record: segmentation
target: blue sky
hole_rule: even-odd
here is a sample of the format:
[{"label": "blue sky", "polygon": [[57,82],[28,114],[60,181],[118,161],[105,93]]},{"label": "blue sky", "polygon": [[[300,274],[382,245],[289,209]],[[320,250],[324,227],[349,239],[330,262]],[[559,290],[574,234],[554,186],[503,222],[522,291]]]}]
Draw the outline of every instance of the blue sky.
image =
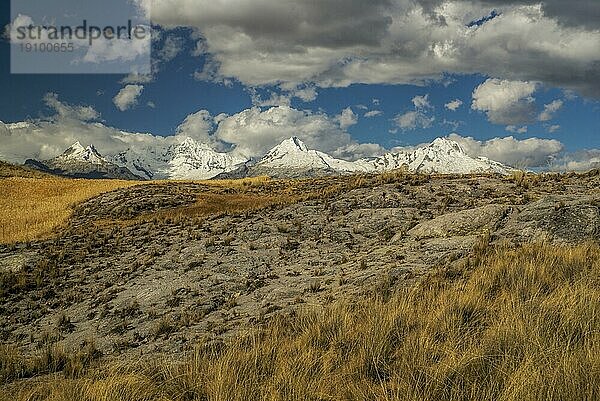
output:
[{"label": "blue sky", "polygon": [[[523,54],[515,52],[515,70],[499,65],[490,55],[497,49],[491,48],[464,49],[466,55],[476,51],[474,63],[481,63],[481,68],[462,62],[446,70],[439,66],[432,67],[421,59],[411,66],[409,57],[382,61],[377,50],[370,56],[363,56],[365,46],[358,37],[355,51],[363,63],[378,62],[376,72],[391,63],[397,63],[396,69],[372,80],[368,74],[355,74],[348,66],[355,62],[337,61],[336,68],[325,71],[311,65],[306,67],[294,53],[269,52],[273,46],[260,47],[266,39],[259,33],[252,44],[269,61],[285,56],[298,64],[299,78],[295,79],[280,65],[260,65],[266,70],[273,68],[272,80],[260,70],[253,72],[251,53],[230,54],[226,46],[215,41],[210,30],[215,28],[208,22],[178,21],[179,15],[170,15],[164,10],[157,10],[170,25],[169,29],[157,27],[163,39],[153,42],[153,55],[157,67],[151,81],[132,83],[142,87],[141,94],[124,111],[117,108],[114,97],[127,86],[125,74],[94,74],[78,75],[44,74],[10,74],[10,45],[6,39],[0,43],[0,121],[7,123],[50,118],[57,112],[44,101],[45,94],[54,93],[63,104],[74,106],[90,106],[99,113],[98,121],[107,126],[130,132],[146,132],[162,136],[174,135],[187,116],[206,109],[213,118],[223,113],[232,116],[258,105],[257,94],[266,100],[272,94],[283,95],[284,101],[267,103],[260,108],[264,111],[279,104],[310,114],[319,114],[333,122],[347,107],[352,110],[354,121],[341,127],[353,143],[374,143],[387,149],[418,144],[455,132],[464,137],[471,137],[485,146],[489,140],[511,136],[518,141],[530,138],[558,140],[564,148],[561,153],[600,148],[600,106],[597,85],[586,83],[586,74],[593,78],[598,75],[599,57],[591,55],[585,60],[574,54],[571,72],[568,56],[560,56],[566,66],[558,73],[547,72],[547,63],[536,60],[523,61]],[[481,21],[474,34],[491,35],[483,30],[500,29],[525,11],[521,8],[499,8],[499,17]],[[592,22],[582,18],[581,26],[555,24],[553,33],[569,40],[577,40],[576,34],[586,34]],[[285,37],[287,43],[303,45],[308,55],[315,47],[307,35]],[[464,11],[466,21],[474,14],[483,18],[497,8],[481,5]],[[304,100],[292,95],[291,86],[313,90],[316,95]],[[347,45],[327,45],[329,52],[339,52],[348,58]],[[0,9],[3,26],[10,22],[8,5],[4,3]],[[550,15],[549,9],[540,14],[549,21],[560,21],[560,15]],[[589,36],[590,46],[600,43],[598,30]],[[198,77],[199,73],[213,67],[215,59],[221,62],[212,73]],[[444,106],[457,99],[463,104],[454,111]],[[553,103],[559,107],[541,118],[545,106]],[[169,46],[175,55],[161,58],[160,51]],[[485,85],[478,96],[482,106],[475,106],[476,89]],[[418,113],[418,120],[401,119],[408,113]],[[200,42],[205,48],[204,54],[196,55],[194,51]],[[417,107],[414,100],[418,96],[426,102]],[[426,37],[424,45],[431,47],[434,39]],[[364,115],[371,111],[380,113],[370,118]],[[519,118],[516,114],[527,112],[528,118]],[[547,25],[540,24],[540,37]],[[237,18],[257,18],[251,14]],[[500,95],[514,98],[498,100]],[[165,38],[175,40],[168,45]],[[403,49],[390,52],[394,56]],[[529,55],[542,58],[545,54]],[[518,83],[529,83],[528,88]],[[412,38],[418,44],[421,38]]]}]

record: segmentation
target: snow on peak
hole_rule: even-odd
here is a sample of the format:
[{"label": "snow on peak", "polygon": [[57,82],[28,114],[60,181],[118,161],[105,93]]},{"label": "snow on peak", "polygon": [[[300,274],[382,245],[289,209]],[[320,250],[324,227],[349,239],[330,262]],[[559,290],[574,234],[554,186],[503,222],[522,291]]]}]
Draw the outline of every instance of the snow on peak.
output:
[{"label": "snow on peak", "polygon": [[93,164],[101,164],[106,163],[106,160],[104,159],[93,145],[84,148],[82,144],[78,141],[66,149],[64,153],[57,157],[57,161],[70,162],[85,162]]},{"label": "snow on peak", "polygon": [[[337,159],[325,153],[310,149],[298,137],[292,137],[283,141],[268,152],[253,168],[255,173],[265,174],[280,173],[300,176],[305,173],[309,174],[341,174],[361,172],[368,173],[378,173],[403,168],[411,172],[449,174],[491,173],[510,174],[511,168],[491,160],[470,157],[458,143],[447,138],[437,138],[432,143],[418,148],[389,153],[380,157],[350,161]],[[98,165],[109,162],[128,169],[135,174],[150,179],[210,179],[222,173],[232,172],[249,161],[232,153],[220,153],[208,145],[187,137],[175,137],[159,145],[131,148],[116,154],[110,154],[104,159],[93,145],[84,148],[78,141],[54,160],[64,163],[76,163],[85,162]]]},{"label": "snow on peak", "polygon": [[456,142],[445,137],[437,138],[428,146],[435,149],[439,151],[445,152],[448,154],[456,152],[459,153],[466,154],[466,153],[459,143]]},{"label": "snow on peak", "polygon": [[309,150],[305,144],[297,137],[291,137],[269,151],[257,164],[257,166],[264,169],[315,170],[319,170],[333,172],[343,172],[365,171],[363,167],[351,162],[334,158],[327,154],[316,150]]},{"label": "snow on peak", "polygon": [[268,152],[267,156],[277,157],[288,154],[292,153],[303,152],[309,152],[309,151],[305,144],[299,138],[295,137],[290,138],[285,140],[275,147]]},{"label": "snow on peak", "polygon": [[406,166],[410,172],[425,173],[454,174],[487,173],[491,173],[508,174],[510,168],[499,163],[479,158],[475,159],[467,155],[463,148],[458,143],[447,138],[437,138],[431,144],[409,151],[402,151],[395,153],[390,153],[376,159],[373,163],[375,167],[375,171],[382,171],[389,170]]},{"label": "snow on peak", "polygon": [[248,160],[233,156],[229,153],[219,153],[206,144],[200,143],[189,137],[184,137],[160,146],[133,149],[129,149],[118,154],[109,156],[112,162],[128,169],[149,179],[210,179],[221,173],[233,171]]}]

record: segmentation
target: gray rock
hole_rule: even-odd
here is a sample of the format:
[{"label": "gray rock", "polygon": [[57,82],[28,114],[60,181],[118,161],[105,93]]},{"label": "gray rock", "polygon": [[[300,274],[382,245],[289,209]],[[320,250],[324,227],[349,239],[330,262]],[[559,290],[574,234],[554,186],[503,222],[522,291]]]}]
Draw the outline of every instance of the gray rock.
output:
[{"label": "gray rock", "polygon": [[[449,213],[428,221],[419,224],[409,231],[409,235],[417,239],[453,237],[458,236],[464,236],[482,233],[485,231],[492,231],[500,221],[510,212],[511,208],[505,205],[487,205],[482,207],[462,211],[454,213]],[[393,238],[392,242],[398,241],[398,238]]]}]

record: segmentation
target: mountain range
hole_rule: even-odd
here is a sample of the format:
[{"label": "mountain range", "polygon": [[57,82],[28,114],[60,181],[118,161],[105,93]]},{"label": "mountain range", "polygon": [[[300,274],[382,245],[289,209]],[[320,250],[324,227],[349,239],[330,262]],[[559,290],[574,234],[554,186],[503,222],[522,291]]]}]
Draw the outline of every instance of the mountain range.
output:
[{"label": "mountain range", "polygon": [[138,179],[154,180],[161,179],[195,180],[218,178],[240,178],[251,176],[267,175],[276,178],[291,178],[360,173],[378,173],[403,168],[416,173],[460,174],[481,173],[509,174],[512,168],[497,162],[482,157],[476,158],[470,157],[458,143],[447,138],[438,138],[430,144],[410,150],[388,153],[382,156],[351,161],[341,160],[319,151],[310,149],[296,136],[284,141],[272,149],[256,163],[230,153],[219,153],[207,145],[199,143],[191,138],[184,138],[180,142],[161,147],[149,147],[135,150],[129,149],[116,154],[102,156],[93,145],[84,147],[78,142],[69,147],[63,154],[46,161],[27,160],[25,165],[55,174],[73,177],[99,178]]},{"label": "mountain range", "polygon": [[76,178],[140,180],[145,178],[132,173],[127,167],[117,165],[102,157],[93,145],[83,147],[79,141],[67,148],[61,155],[49,160],[41,161],[31,159],[25,160],[25,165],[51,174]]}]

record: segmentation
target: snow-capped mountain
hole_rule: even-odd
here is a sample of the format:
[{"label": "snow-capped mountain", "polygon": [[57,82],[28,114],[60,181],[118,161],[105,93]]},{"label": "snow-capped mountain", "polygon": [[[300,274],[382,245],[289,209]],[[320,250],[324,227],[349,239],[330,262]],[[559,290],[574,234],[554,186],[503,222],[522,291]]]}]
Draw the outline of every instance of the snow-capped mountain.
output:
[{"label": "snow-capped mountain", "polygon": [[405,167],[409,172],[422,173],[457,174],[480,173],[489,173],[508,174],[512,168],[484,158],[473,158],[467,155],[463,148],[457,143],[446,138],[438,138],[430,144],[413,150],[389,153],[377,158],[363,159],[353,162],[337,159],[317,150],[309,150],[304,143],[294,136],[274,148],[249,171],[249,175],[269,175],[277,177],[288,177],[360,173],[379,173]]},{"label": "snow-capped mountain", "polygon": [[193,138],[185,138],[180,141],[163,146],[145,147],[134,150],[130,148],[120,153],[107,157],[111,162],[120,166],[125,167],[137,174],[149,179],[180,179],[184,180],[209,179],[219,174],[233,171],[248,160],[226,153],[220,153],[214,150],[207,145],[198,143]]},{"label": "snow-capped mountain", "polygon": [[79,141],[65,150],[62,154],[52,159],[40,162],[40,161],[30,159],[25,162],[26,165],[51,174],[77,178],[88,178],[121,179],[134,180],[143,178],[136,175],[126,168],[117,165],[110,162],[101,155],[93,145],[83,147]]},{"label": "snow-capped mountain", "polygon": [[108,161],[102,157],[93,145],[84,148],[78,140],[77,142],[69,147],[65,152],[54,159],[53,160],[58,163],[86,162],[93,164],[100,165]]},{"label": "snow-capped mountain", "polygon": [[84,148],[78,141],[62,154],[53,159],[43,162],[28,160],[25,164],[50,173],[75,177],[99,178],[150,179],[173,179],[192,180],[218,178],[240,178],[248,176],[268,175],[277,178],[290,178],[359,173],[378,173],[403,168],[416,173],[460,174],[479,173],[509,174],[513,169],[500,163],[480,157],[476,158],[470,157],[458,143],[446,138],[438,138],[430,144],[410,150],[389,153],[379,157],[354,161],[341,160],[319,151],[310,149],[296,136],[284,141],[272,149],[253,166],[248,160],[231,153],[219,153],[207,145],[199,143],[191,138],[177,138],[168,140],[162,145],[130,148],[120,153],[103,157],[93,145]]},{"label": "snow-capped mountain", "polygon": [[359,171],[368,172],[368,170],[359,164],[334,158],[327,154],[316,150],[309,150],[303,142],[295,137],[286,140],[271,150],[254,166],[251,169],[253,175],[265,175],[290,177],[297,176],[330,175],[344,173],[350,173]]},{"label": "snow-capped mountain", "polygon": [[[380,172],[392,170],[405,166],[410,172],[430,174],[432,173],[449,174],[487,173],[508,174],[513,169],[500,163],[482,157],[476,158],[470,157],[458,143],[446,138],[437,138],[429,145],[412,150],[394,153],[389,153],[383,156],[367,162],[367,165],[371,165],[375,172]],[[357,163],[362,164],[366,162],[362,160]]]}]

